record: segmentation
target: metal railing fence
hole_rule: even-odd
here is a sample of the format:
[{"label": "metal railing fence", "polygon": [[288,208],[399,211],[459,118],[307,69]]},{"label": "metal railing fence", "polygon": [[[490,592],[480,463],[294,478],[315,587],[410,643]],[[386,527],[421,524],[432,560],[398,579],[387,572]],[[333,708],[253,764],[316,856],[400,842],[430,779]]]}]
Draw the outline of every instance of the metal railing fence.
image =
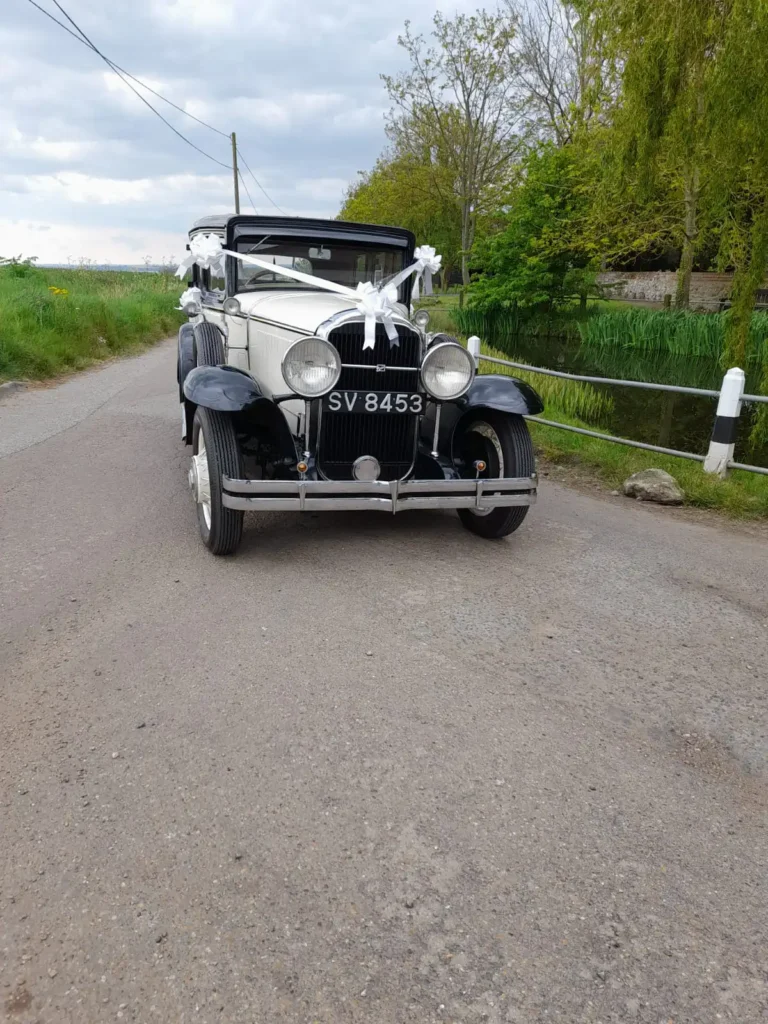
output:
[{"label": "metal railing fence", "polygon": [[740,368],[732,368],[726,372],[720,390],[714,390],[642,381],[574,374],[488,356],[480,352],[481,341],[476,335],[468,339],[468,347],[477,367],[481,361],[533,373],[590,384],[622,386],[692,395],[718,399],[718,403],[711,441],[706,455],[668,448],[565,424],[535,416],[525,417],[532,422],[640,449],[701,462],[704,470],[724,478],[731,468],[768,476],[768,468],[735,462],[733,458],[739,416],[743,403],[768,403],[768,396],[744,394],[745,374]]}]

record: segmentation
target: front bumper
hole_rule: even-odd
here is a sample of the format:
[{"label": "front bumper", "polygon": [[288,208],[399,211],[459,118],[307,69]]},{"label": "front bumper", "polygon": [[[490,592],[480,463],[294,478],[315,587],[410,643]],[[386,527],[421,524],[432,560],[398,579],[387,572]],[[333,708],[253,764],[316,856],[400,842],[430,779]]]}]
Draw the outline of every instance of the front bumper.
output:
[{"label": "front bumper", "polygon": [[486,510],[502,506],[532,505],[536,500],[537,475],[531,477],[469,480],[342,481],[310,480],[239,480],[223,476],[223,504],[228,508],[247,511],[273,510],[294,511],[352,510],[376,510],[395,513],[411,509],[468,508]]}]

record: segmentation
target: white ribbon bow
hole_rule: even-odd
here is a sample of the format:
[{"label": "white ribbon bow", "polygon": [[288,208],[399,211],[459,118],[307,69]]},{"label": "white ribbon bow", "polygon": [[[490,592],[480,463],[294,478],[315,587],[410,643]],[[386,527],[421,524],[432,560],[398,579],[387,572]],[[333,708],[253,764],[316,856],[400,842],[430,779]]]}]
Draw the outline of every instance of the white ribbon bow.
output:
[{"label": "white ribbon bow", "polygon": [[357,301],[356,308],[365,317],[365,325],[363,350],[375,348],[376,336],[376,322],[381,322],[384,326],[390,343],[390,347],[399,346],[399,338],[392,314],[396,313],[397,292],[396,288],[388,287],[382,290],[377,288],[369,282],[358,284],[356,293]]},{"label": "white ribbon bow", "polygon": [[179,306],[182,310],[185,305],[194,303],[199,309],[202,305],[202,293],[200,289],[196,287],[191,287],[184,291],[179,300]]},{"label": "white ribbon bow", "polygon": [[441,271],[442,256],[436,254],[435,247],[424,245],[414,250],[414,257],[416,261],[415,279],[412,294],[412,301],[417,302],[419,298],[420,279],[423,274],[426,295],[432,295],[432,275]]},{"label": "white ribbon bow", "polygon": [[190,250],[176,271],[176,276],[182,279],[194,264],[198,264],[201,268],[214,270],[223,275],[223,259],[224,253],[219,236],[212,234],[198,234],[193,237],[189,245]]},{"label": "white ribbon bow", "polygon": [[[441,256],[436,255],[433,247],[423,246],[415,250],[416,262],[402,271],[382,287],[378,288],[369,282],[359,283],[356,290],[289,268],[280,266],[254,256],[224,249],[219,236],[214,234],[194,236],[190,244],[190,251],[175,273],[183,278],[194,263],[223,275],[223,261],[226,254],[248,264],[255,265],[287,278],[347,297],[356,302],[356,308],[365,318],[364,350],[375,348],[375,330],[377,321],[384,325],[391,346],[399,346],[399,338],[393,317],[397,311],[397,287],[412,274],[416,274],[413,298],[418,300],[420,275],[424,274],[426,295],[432,292],[431,275],[441,269]],[[182,301],[194,291],[199,293],[199,289],[188,289],[182,297]]]}]

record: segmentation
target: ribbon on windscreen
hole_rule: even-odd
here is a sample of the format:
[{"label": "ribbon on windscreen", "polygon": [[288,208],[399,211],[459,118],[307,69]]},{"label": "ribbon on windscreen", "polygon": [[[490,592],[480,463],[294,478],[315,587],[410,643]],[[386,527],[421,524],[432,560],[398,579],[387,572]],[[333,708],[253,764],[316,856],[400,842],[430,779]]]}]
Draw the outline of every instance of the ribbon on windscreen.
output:
[{"label": "ribbon on windscreen", "polygon": [[413,302],[418,302],[420,295],[420,282],[423,275],[426,295],[432,295],[432,275],[440,272],[442,258],[432,246],[425,245],[415,249],[413,258],[417,261],[387,282],[387,288],[397,287],[411,275],[416,274],[411,298]]},{"label": "ribbon on windscreen", "polygon": [[434,257],[434,250],[430,247],[421,247],[432,252],[419,259],[379,289],[370,282],[359,283],[355,290],[348,287],[247,254],[224,249],[218,236],[213,234],[205,235],[200,234],[191,239],[189,254],[179,266],[176,276],[183,277],[194,264],[223,273],[223,257],[229,255],[242,262],[299,282],[352,299],[355,308],[364,318],[365,325],[363,350],[375,348],[376,323],[380,322],[384,327],[391,347],[399,346],[399,338],[394,320],[397,310],[397,286],[412,274],[430,273],[429,278],[424,280],[431,290],[431,267],[439,267],[441,257]]}]

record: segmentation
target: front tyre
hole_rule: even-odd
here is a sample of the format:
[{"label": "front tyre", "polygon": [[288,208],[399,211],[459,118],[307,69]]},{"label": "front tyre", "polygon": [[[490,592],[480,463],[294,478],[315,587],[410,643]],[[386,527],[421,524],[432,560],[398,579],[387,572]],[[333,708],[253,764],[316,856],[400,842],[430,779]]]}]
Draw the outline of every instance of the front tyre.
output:
[{"label": "front tyre", "polygon": [[195,326],[196,366],[216,366],[224,364],[225,356],[221,333],[216,325],[206,322],[201,322]]},{"label": "front tyre", "polygon": [[190,474],[190,485],[196,502],[201,538],[208,549],[215,555],[229,555],[236,551],[242,538],[243,512],[224,507],[222,500],[222,479],[225,475],[235,479],[242,478],[242,460],[232,421],[229,415],[198,407],[194,417],[192,442],[193,452]]},{"label": "front tyre", "polygon": [[[487,469],[479,475],[483,479],[529,477],[535,472],[535,460],[532,442],[526,423],[521,416],[487,411],[471,417],[461,431],[454,445],[454,452],[465,477],[474,479],[477,475],[473,465],[479,460],[485,461]],[[502,506],[488,510],[459,509],[458,514],[464,527],[480,536],[490,539],[502,538],[514,532],[522,523],[528,511],[528,506]]]}]

